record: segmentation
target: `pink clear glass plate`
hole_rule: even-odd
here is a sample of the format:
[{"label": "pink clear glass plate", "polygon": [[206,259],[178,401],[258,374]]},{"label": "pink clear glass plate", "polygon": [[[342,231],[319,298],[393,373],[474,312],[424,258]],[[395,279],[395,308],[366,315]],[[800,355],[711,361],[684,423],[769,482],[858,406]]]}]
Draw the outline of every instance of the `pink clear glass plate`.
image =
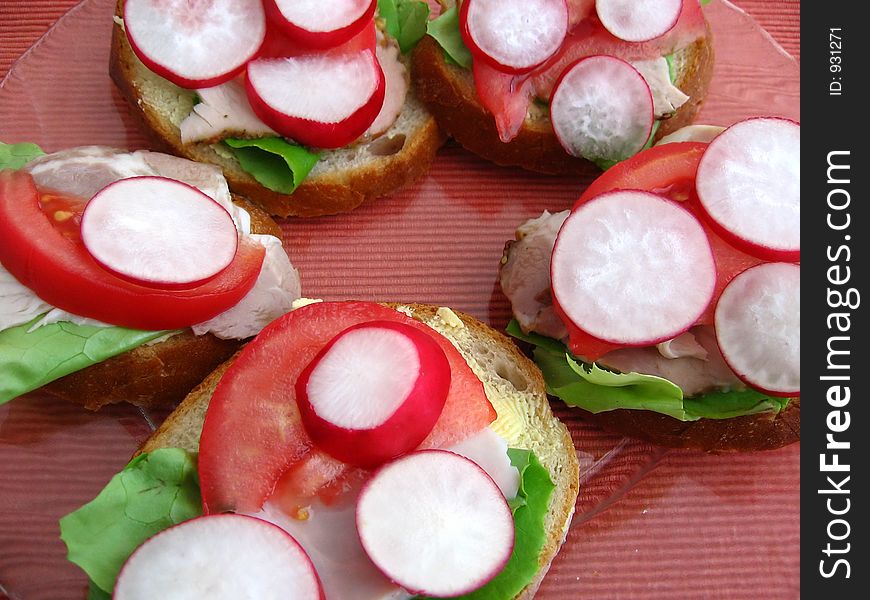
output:
[{"label": "pink clear glass plate", "polygon": [[[441,152],[429,175],[411,188],[343,216],[309,220],[287,220],[282,225],[289,254],[302,273],[305,295],[324,298],[414,301],[451,305],[502,329],[509,317],[509,308],[496,283],[496,272],[504,241],[513,237],[515,226],[545,209],[558,210],[569,207],[588,182],[570,178],[551,178],[495,167],[451,145]],[[58,536],[57,519],[93,497],[150,433],[155,415],[145,415],[131,407],[114,407],[96,414],[34,394],[0,407],[0,593],[27,600],[84,598],[86,585],[84,575],[65,560],[65,549]],[[7,142],[34,141],[50,151],[81,144],[104,144],[133,149],[148,146],[106,73],[113,0],[86,0],[68,13],[15,64],[0,86],[0,139]],[[726,2],[715,2],[705,9],[713,26],[717,58],[716,77],[700,121],[725,125],[749,115],[770,114],[799,119],[799,68],[750,17]],[[553,404],[556,412],[569,426],[580,458],[582,487],[572,531],[619,500],[658,464],[665,451],[650,445],[606,434],[584,423],[560,404]],[[576,598],[581,589],[578,576],[587,557],[573,532],[541,590],[540,598]]]}]

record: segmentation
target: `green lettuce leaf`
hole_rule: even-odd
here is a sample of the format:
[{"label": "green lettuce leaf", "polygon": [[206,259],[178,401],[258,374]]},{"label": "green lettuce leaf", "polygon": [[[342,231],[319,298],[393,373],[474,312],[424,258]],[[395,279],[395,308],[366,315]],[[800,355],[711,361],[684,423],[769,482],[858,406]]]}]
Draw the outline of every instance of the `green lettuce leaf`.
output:
[{"label": "green lettuce leaf", "polygon": [[597,364],[584,362],[572,355],[562,342],[538,334],[522,332],[517,322],[512,319],[507,328],[508,334],[535,346],[532,357],[542,372],[550,394],[559,397],[567,404],[595,413],[619,409],[647,410],[667,415],[684,422],[695,421],[701,418],[722,419],[767,412],[778,413],[787,406],[789,399],[771,397],[752,389],[711,392],[684,399],[682,390],[675,384],[664,378],[636,373],[622,373],[602,368]]},{"label": "green lettuce leaf", "polygon": [[38,145],[31,143],[27,143],[7,144],[0,141],[0,170],[7,169],[19,169],[33,159],[45,154]]},{"label": "green lettuce leaf", "polygon": [[437,41],[444,51],[447,58],[453,63],[467,69],[472,68],[472,55],[462,39],[459,28],[459,11],[455,5],[435,19],[428,22],[427,33]]},{"label": "green lettuce leaf", "polygon": [[513,552],[505,568],[490,582],[475,592],[459,597],[466,600],[511,600],[534,578],[539,569],[538,559],[546,539],[546,533],[544,525],[552,493],[555,487],[547,471],[531,451],[511,448],[507,451],[511,462],[520,472],[520,484],[517,498],[510,503],[513,513],[515,529],[515,543]]},{"label": "green lettuce leaf", "polygon": [[[83,569],[96,587],[105,592],[112,590],[119,571],[130,554],[147,539],[166,528],[202,514],[200,491],[196,475],[196,464],[192,455],[178,448],[164,448],[134,458],[121,473],[115,475],[95,499],[60,520],[61,538],[68,547],[68,559]],[[99,594],[92,590],[91,597],[100,598]]]},{"label": "green lettuce leaf", "polygon": [[89,581],[89,586],[87,600],[111,600],[111,594],[103,590],[92,581]]},{"label": "green lettuce leaf", "polygon": [[398,43],[402,52],[406,53],[413,49],[426,33],[430,9],[426,2],[419,0],[378,0],[378,14],[384,20],[386,30]]},{"label": "green lettuce leaf", "polygon": [[[68,547],[68,559],[83,569],[91,579],[88,600],[104,600],[109,598],[119,571],[132,552],[147,539],[169,527],[202,514],[200,493],[194,456],[179,448],[165,448],[141,455],[130,462],[121,473],[117,474],[93,501],[60,519],[61,537]],[[531,451],[511,448],[507,450],[511,463],[519,470],[520,482],[517,497],[510,502],[515,526],[515,545],[511,558],[500,574],[482,588],[461,598],[468,600],[510,600],[532,580],[538,571],[538,558],[546,540],[545,520],[554,486],[548,472]]]},{"label": "green lettuce leaf", "polygon": [[137,347],[142,344],[167,334],[166,331],[142,331],[116,327],[81,326],[68,322],[60,322],[39,327],[31,332],[27,331],[41,316],[28,323],[0,331],[0,404],[40,387],[59,378]]},{"label": "green lettuce leaf", "polygon": [[249,140],[245,139],[227,138],[223,141],[231,150],[243,169],[250,174],[261,184],[271,190],[285,194],[290,194],[299,186],[319,160],[319,155],[301,146],[290,143],[278,137],[269,137]]}]

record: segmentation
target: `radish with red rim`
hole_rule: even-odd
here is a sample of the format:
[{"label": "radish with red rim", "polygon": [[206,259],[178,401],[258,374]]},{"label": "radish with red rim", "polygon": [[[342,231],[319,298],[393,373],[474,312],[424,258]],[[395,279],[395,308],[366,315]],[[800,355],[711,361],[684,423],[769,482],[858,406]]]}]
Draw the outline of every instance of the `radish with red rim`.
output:
[{"label": "radish with red rim", "polygon": [[595,338],[627,346],[647,346],[673,338],[689,329],[705,311],[713,295],[716,282],[716,270],[713,253],[703,227],[691,213],[671,200],[648,192],[633,190],[617,190],[602,194],[577,207],[565,221],[558,235],[551,257],[551,275],[554,306],[564,319]]},{"label": "radish with red rim", "polygon": [[715,327],[718,344],[725,360],[738,377],[749,385],[771,395],[788,397],[800,394],[800,266],[792,263],[765,263],[746,270],[731,281],[720,297],[715,310]]},{"label": "radish with red rim", "polygon": [[206,0],[193,3],[183,0],[126,0],[124,4],[124,28],[132,49],[148,69],[179,86],[192,89],[215,86],[230,80],[243,70],[245,65],[259,50],[264,40],[266,31],[266,19],[261,0]]},{"label": "radish with red rim", "polygon": [[682,8],[683,0],[596,0],[595,6],[598,17],[602,24],[611,34],[620,39],[629,42],[645,42],[662,36],[672,29],[678,22]]},{"label": "radish with red rim", "polygon": [[511,556],[514,542],[514,525],[511,510],[498,487],[484,470],[468,459],[444,450],[427,450],[410,454],[386,465],[374,474],[361,491],[357,504],[356,523],[362,546],[373,563],[390,579],[412,593],[441,597],[450,597],[469,593],[483,586],[501,571]]},{"label": "radish with red rim", "polygon": [[419,446],[433,429],[444,407],[451,381],[451,370],[445,354],[431,336],[404,323],[384,321],[372,321],[347,328],[332,339],[301,373],[296,383],[296,394],[302,422],[311,438],[318,447],[343,462],[361,467],[373,467],[410,451]]},{"label": "radish with red rim", "polygon": [[636,69],[624,60],[608,56],[594,56],[579,60],[564,71],[554,89],[550,107],[550,119],[559,142],[569,154],[598,162],[612,162],[626,159],[641,150],[651,135],[654,119],[654,105],[649,85]]},{"label": "radish with red rim", "polygon": [[156,598],[208,598],[212,600],[236,600],[240,598],[256,598],[260,600],[324,600],[324,596],[318,576],[307,554],[294,538],[277,526],[258,518],[232,514],[223,514],[195,518],[166,529],[144,542],[126,561],[119,574],[112,596],[115,600],[152,600]]},{"label": "radish with red rim", "polygon": [[178,181],[162,177],[145,176],[124,179],[110,184],[98,192],[87,204],[81,220],[81,235],[84,246],[97,262],[112,273],[140,284],[162,287],[200,284],[216,276],[231,263],[237,252],[238,234],[235,224],[226,209],[198,189]]},{"label": "radish with red rim", "polygon": [[699,203],[718,233],[741,250],[767,260],[798,261],[800,257],[800,124],[783,118],[752,118],[732,125],[710,143],[698,166],[696,184]]},{"label": "radish with red rim", "polygon": [[366,49],[355,53],[337,52],[305,54],[282,58],[264,58],[249,62],[247,69],[246,86],[248,99],[256,115],[277,132],[304,145],[320,148],[336,148],[344,146],[357,139],[368,129],[379,113],[385,99],[385,77],[373,50]]},{"label": "radish with red rim", "polygon": [[498,70],[510,73],[526,73],[546,61],[558,51],[568,32],[569,15],[566,0],[465,0],[460,8],[460,30],[463,39],[476,58],[486,62]]},{"label": "radish with red rim", "polygon": [[332,48],[345,42],[364,29],[367,24],[371,22],[375,14],[376,0],[264,0],[266,12],[271,21],[280,27],[287,36],[299,44],[313,48]]}]

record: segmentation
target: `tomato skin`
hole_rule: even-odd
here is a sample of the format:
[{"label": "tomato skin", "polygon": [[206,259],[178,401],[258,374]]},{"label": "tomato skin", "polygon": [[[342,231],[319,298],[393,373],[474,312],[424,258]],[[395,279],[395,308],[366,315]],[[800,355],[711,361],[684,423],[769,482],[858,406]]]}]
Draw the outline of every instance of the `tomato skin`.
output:
[{"label": "tomato skin", "polygon": [[[280,490],[312,496],[335,479],[346,475],[350,467],[332,459],[315,447],[303,427],[295,393],[295,384],[303,370],[336,335],[351,326],[370,321],[382,320],[406,323],[432,336],[444,352],[450,365],[451,384],[442,414],[432,431],[420,446],[425,448],[451,445],[484,428],[495,419],[496,413],[486,397],[482,384],[450,341],[427,326],[393,309],[372,302],[325,302],[307,305],[284,315],[269,325],[242,352],[222,377],[211,399],[200,438],[199,475],[204,509],[208,514],[229,510],[257,512],[281,481]],[[295,468],[301,460],[308,464]]]},{"label": "tomato skin", "polygon": [[[705,230],[712,249],[717,270],[717,279],[714,294],[709,305],[696,324],[712,324],[713,312],[719,297],[727,284],[737,275],[748,268],[765,261],[741,251],[723,239],[710,224],[698,201],[694,183],[698,165],[707,147],[707,143],[681,142],[652,147],[607,170],[587,188],[574,205],[575,209],[585,202],[606,192],[617,189],[636,189],[660,194],[680,203],[696,216]],[[554,297],[554,309],[569,331],[569,347],[572,352],[593,362],[609,352],[626,346],[601,340],[576,327],[565,315]]]},{"label": "tomato skin", "polygon": [[52,225],[66,237],[77,242],[81,241],[80,224],[86,203],[79,199],[55,193],[43,191],[38,199],[40,208]]},{"label": "tomato skin", "polygon": [[199,286],[181,289],[165,289],[141,286],[112,275],[97,264],[77,237],[54,226],[40,206],[40,193],[30,175],[22,171],[0,171],[0,237],[4,242],[0,248],[0,262],[19,281],[46,302],[70,313],[125,327],[150,330],[183,328],[210,319],[237,304],[253,286],[259,274],[266,250],[256,242],[243,240],[232,263],[218,276]]}]

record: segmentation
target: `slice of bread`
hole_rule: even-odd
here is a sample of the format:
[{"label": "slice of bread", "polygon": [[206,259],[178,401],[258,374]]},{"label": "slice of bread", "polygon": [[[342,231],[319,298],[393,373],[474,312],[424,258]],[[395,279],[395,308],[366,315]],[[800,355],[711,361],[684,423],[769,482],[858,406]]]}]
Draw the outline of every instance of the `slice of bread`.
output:
[{"label": "slice of bread", "polygon": [[[556,137],[547,112],[532,103],[529,113],[517,136],[507,144],[500,140],[494,118],[478,100],[472,72],[446,61],[443,50],[433,38],[426,36],[418,45],[413,54],[414,81],[418,94],[434,116],[442,130],[471,152],[502,166],[514,166],[546,174],[591,174],[601,171],[594,164],[582,158],[573,157],[566,153]],[[691,98],[670,118],[663,120],[654,137],[658,139],[692,122],[698,112],[706,94],[713,71],[713,51],[711,30],[708,25],[706,36],[674,55],[675,85]]]},{"label": "slice of bread", "polygon": [[777,414],[765,413],[722,419],[702,419],[690,422],[684,422],[663,414],[642,410],[616,410],[594,414],[577,408],[589,420],[608,430],[631,437],[643,439],[662,446],[718,453],[749,451],[772,450],[800,441],[800,398],[790,400],[786,409]]},{"label": "slice of bread", "polygon": [[[208,374],[241,347],[243,340],[224,340],[209,334],[196,336],[189,329],[160,342],[140,346],[132,350],[63,377],[42,387],[41,391],[81,405],[90,410],[96,410],[106,405],[127,402],[144,407],[170,406],[178,402]],[[235,197],[234,201],[251,214],[251,228],[253,233],[269,234],[281,238],[281,229],[265,212],[240,197]]]},{"label": "slice of bread", "polygon": [[190,113],[195,103],[195,92],[178,87],[147,69],[132,51],[119,19],[123,12],[123,0],[117,1],[110,59],[110,75],[131,107],[133,114],[159,150],[166,151],[195,161],[214,164],[221,167],[232,191],[250,198],[272,215],[309,217],[346,212],[369,200],[389,194],[413,182],[427,172],[436,152],[445,140],[433,117],[410,89],[403,109],[397,120],[387,132],[370,142],[322,152],[320,160],[303,183],[289,196],[264,187],[243,170],[229,152],[211,144],[203,143],[181,144],[179,125]]},{"label": "slice of bread", "polygon": [[[388,304],[394,308],[429,325],[446,337],[454,344],[483,383],[488,397],[499,415],[493,427],[507,440],[509,446],[532,450],[550,474],[555,486],[545,524],[547,539],[539,558],[540,568],[535,578],[516,598],[521,599],[532,598],[567,534],[579,488],[579,466],[572,440],[566,426],[553,416],[546,396],[544,383],[538,368],[519,351],[507,337],[467,315],[420,304]],[[163,447],[180,447],[193,452],[198,451],[200,434],[210,398],[222,376],[232,364],[232,359],[222,365],[193,390],[155,433],[144,443],[139,452],[146,452]]]}]

